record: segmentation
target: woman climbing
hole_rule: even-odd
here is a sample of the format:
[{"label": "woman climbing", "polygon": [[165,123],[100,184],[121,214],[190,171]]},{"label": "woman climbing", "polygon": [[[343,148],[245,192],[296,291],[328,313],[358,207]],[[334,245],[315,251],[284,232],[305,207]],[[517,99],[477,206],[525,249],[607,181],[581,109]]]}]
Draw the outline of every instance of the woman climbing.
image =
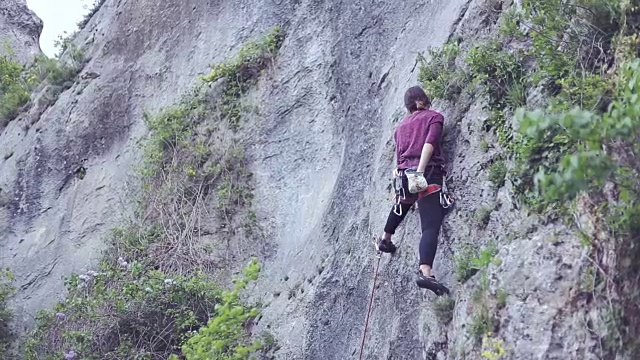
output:
[{"label": "woman climbing", "polygon": [[[397,202],[389,214],[382,239],[377,239],[379,250],[386,253],[393,253],[397,250],[391,238],[411,207],[417,202],[420,217],[422,232],[419,248],[419,269],[416,282],[419,287],[429,289],[439,296],[450,291],[436,280],[431,272],[436,252],[439,232],[444,216],[444,209],[440,201],[447,201],[446,194],[443,194],[444,160],[441,150],[440,143],[444,117],[439,113],[430,109],[431,101],[420,87],[416,86],[408,89],[405,94],[404,101],[408,113],[397,127],[394,136],[396,148],[397,167],[393,175],[400,183],[396,190]],[[416,189],[406,175],[421,182],[429,187]]]}]

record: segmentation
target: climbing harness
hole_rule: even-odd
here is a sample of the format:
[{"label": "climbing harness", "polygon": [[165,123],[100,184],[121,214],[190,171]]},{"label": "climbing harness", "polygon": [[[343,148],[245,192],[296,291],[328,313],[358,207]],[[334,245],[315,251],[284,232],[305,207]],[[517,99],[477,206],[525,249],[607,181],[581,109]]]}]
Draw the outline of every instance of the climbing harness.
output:
[{"label": "climbing harness", "polygon": [[362,360],[363,358],[364,344],[365,346],[367,332],[368,328],[369,320],[373,304],[373,302],[376,286],[381,258],[381,252],[377,251],[376,257],[378,258],[373,282],[373,284],[367,314],[362,339],[359,359]]},{"label": "climbing harness", "polygon": [[[440,165],[443,173],[442,185],[432,184],[428,184],[418,195],[420,198],[438,192],[440,192],[439,196],[441,205],[444,209],[448,209],[453,205],[454,201],[446,184],[447,173],[444,165]],[[409,174],[415,174],[415,170],[396,170],[394,172],[393,186],[395,194],[395,203],[392,210],[395,215],[402,216],[403,212],[401,202],[407,199],[407,194],[402,182],[403,172],[407,177],[412,176]]]}]

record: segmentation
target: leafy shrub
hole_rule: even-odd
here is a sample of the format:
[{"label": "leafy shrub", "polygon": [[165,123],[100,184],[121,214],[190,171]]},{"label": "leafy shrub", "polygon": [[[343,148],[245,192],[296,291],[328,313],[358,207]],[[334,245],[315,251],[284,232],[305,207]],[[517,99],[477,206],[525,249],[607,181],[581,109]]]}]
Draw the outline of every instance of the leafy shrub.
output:
[{"label": "leafy shrub", "polygon": [[483,359],[490,360],[497,360],[502,359],[506,355],[506,351],[502,339],[492,337],[494,333],[490,332],[482,337],[482,342],[481,355]]},{"label": "leafy shrub", "polygon": [[454,100],[459,96],[466,82],[466,74],[460,69],[458,69],[455,62],[460,50],[457,41],[453,41],[446,44],[441,48],[428,50],[429,58],[428,62],[421,54],[418,58],[420,65],[418,79],[421,83],[429,95],[436,99]]},{"label": "leafy shrub", "polygon": [[491,215],[495,209],[497,204],[493,203],[489,205],[485,205],[479,208],[475,215],[475,220],[477,221],[480,228],[485,228],[489,223],[491,219]]},{"label": "leafy shrub", "polygon": [[439,322],[445,325],[449,324],[453,317],[453,313],[455,305],[455,302],[453,298],[449,296],[442,296],[444,297],[439,297],[434,301],[433,306],[434,313]]},{"label": "leafy shrub", "polygon": [[472,337],[478,342],[487,334],[494,331],[498,324],[497,320],[490,312],[486,305],[481,305],[479,310],[475,313],[472,319],[471,323],[469,327],[469,331]]},{"label": "leafy shrub", "polygon": [[498,289],[496,293],[496,305],[498,309],[500,309],[505,308],[508,295],[506,291],[502,289]]},{"label": "leafy shrub", "polygon": [[[524,85],[522,84],[524,75],[521,56],[517,51],[513,54],[502,50],[502,45],[496,41],[489,41],[485,43],[472,48],[465,60],[474,83],[481,84],[488,96],[488,102],[490,107],[503,107],[507,104],[506,99],[510,98],[509,93],[513,94],[517,91],[523,92]],[[509,102],[518,102],[517,97]]]},{"label": "leafy shrub", "polygon": [[7,308],[8,298],[13,294],[15,290],[12,284],[14,277],[12,273],[7,269],[0,269],[0,358],[4,358],[5,353],[12,335],[9,326],[10,321],[12,320],[12,312]]},{"label": "leafy shrub", "polygon": [[640,83],[640,59],[624,65],[619,75],[616,96],[607,113],[600,115],[587,110],[576,108],[566,112],[550,113],[538,110],[534,111],[519,110],[517,116],[523,134],[530,142],[539,142],[543,136],[561,127],[571,143],[577,143],[576,147],[559,158],[553,167],[540,167],[535,178],[535,189],[547,200],[571,199],[581,192],[597,189],[608,179],[624,184],[622,198],[629,199],[633,191],[638,188],[636,178],[633,174],[635,162],[621,163],[603,149],[602,144],[622,142],[638,148],[636,140],[638,126],[640,125],[638,109],[640,105],[636,90]]},{"label": "leafy shrub", "polygon": [[19,108],[29,102],[30,94],[27,84],[22,77],[24,67],[17,62],[13,60],[7,55],[0,57],[0,127],[4,126],[18,114]]},{"label": "leafy shrub", "polygon": [[490,245],[479,251],[468,245],[463,247],[455,259],[456,265],[456,277],[459,282],[463,283],[473,276],[480,270],[485,268],[492,263],[498,265],[499,263],[499,259],[495,258],[497,251],[495,245]]},{"label": "leafy shrub", "polygon": [[[234,290],[221,292],[212,280],[202,273],[185,276],[160,272],[139,261],[127,262],[124,258],[113,264],[103,264],[99,272],[91,272],[81,275],[73,274],[66,282],[69,293],[66,299],[49,312],[41,312],[37,317],[38,325],[31,335],[26,347],[26,359],[38,359],[44,356],[60,358],[71,352],[83,358],[117,359],[128,358],[144,358],[163,359],[180,352],[180,345],[187,340],[184,346],[186,357],[192,360],[192,348],[201,349],[203,343],[213,342],[218,347],[217,358],[244,359],[246,348],[256,352],[260,347],[258,343],[249,348],[240,345],[246,343],[243,325],[257,314],[257,310],[244,307],[238,300],[238,294],[250,280],[256,280],[259,268],[255,259],[245,270],[245,277],[238,280]],[[208,325],[196,335],[197,330],[208,321]]]},{"label": "leafy shrub", "polygon": [[507,169],[504,160],[500,159],[493,162],[489,167],[489,180],[493,183],[496,188],[502,187],[504,185],[505,179],[507,173]]},{"label": "leafy shrub", "polygon": [[45,356],[61,358],[71,350],[83,358],[115,359],[145,357],[154,358],[165,358],[178,349],[180,344],[189,334],[207,321],[214,306],[219,301],[220,293],[215,284],[203,274],[185,277],[156,270],[141,261],[120,259],[117,263],[104,263],[98,272],[91,271],[81,275],[74,274],[66,280],[68,295],[64,301],[56,305],[52,311],[40,313],[37,318],[38,326],[31,335],[26,347],[26,359],[39,359]]},{"label": "leafy shrub", "polygon": [[214,317],[182,346],[182,350],[188,360],[207,360],[211,359],[228,360],[239,360],[246,359],[252,353],[262,348],[262,344],[256,340],[252,342],[245,337],[245,325],[248,320],[257,316],[259,312],[256,308],[250,309],[241,304],[238,293],[245,288],[249,281],[257,279],[259,268],[258,263],[254,261],[244,270],[245,278],[237,280],[233,290],[225,292],[222,297],[222,303],[216,307],[216,316]]},{"label": "leafy shrub", "polygon": [[210,83],[224,78],[222,101],[220,105],[222,112],[222,116],[234,127],[238,127],[242,109],[238,99],[247,89],[273,61],[284,39],[282,31],[280,27],[276,26],[271,29],[261,41],[256,40],[248,43],[242,48],[233,60],[213,65],[212,71],[207,75],[202,77],[203,82]]}]

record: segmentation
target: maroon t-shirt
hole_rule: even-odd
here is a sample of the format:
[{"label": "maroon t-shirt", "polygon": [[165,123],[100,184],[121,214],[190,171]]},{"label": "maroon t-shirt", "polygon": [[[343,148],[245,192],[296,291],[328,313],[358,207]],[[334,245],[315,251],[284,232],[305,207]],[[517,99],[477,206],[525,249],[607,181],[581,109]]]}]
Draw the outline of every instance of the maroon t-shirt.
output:
[{"label": "maroon t-shirt", "polygon": [[394,136],[396,144],[396,150],[397,168],[402,170],[412,168],[417,169],[424,144],[429,143],[434,146],[434,151],[428,163],[425,175],[430,171],[429,166],[435,166],[434,171],[432,175],[436,176],[442,174],[440,166],[444,164],[444,159],[441,150],[440,144],[444,118],[440,113],[432,110],[420,110],[412,114],[407,115],[397,127]]}]

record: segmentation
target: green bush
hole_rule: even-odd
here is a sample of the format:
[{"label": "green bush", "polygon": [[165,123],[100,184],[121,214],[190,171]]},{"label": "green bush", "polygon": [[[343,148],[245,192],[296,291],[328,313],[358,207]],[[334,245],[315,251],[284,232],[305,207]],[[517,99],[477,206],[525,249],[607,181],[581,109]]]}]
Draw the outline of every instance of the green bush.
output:
[{"label": "green bush", "polygon": [[8,56],[0,56],[0,127],[3,127],[17,115],[20,108],[29,102],[30,96],[29,89],[26,82],[22,76],[24,69],[22,65],[12,59]]},{"label": "green bush", "polygon": [[12,284],[14,277],[9,269],[0,269],[0,358],[4,358],[5,353],[12,337],[12,334],[9,327],[9,324],[12,319],[12,313],[8,308],[8,298],[13,294],[15,290]]},{"label": "green bush", "polygon": [[490,313],[489,309],[485,306],[481,306],[479,310],[473,315],[471,323],[469,327],[469,331],[471,335],[477,343],[480,343],[483,337],[484,336],[494,331],[498,324],[497,319]]},{"label": "green bush", "polygon": [[85,359],[166,358],[176,351],[189,334],[207,321],[214,306],[220,300],[220,292],[215,284],[204,274],[185,276],[155,270],[146,263],[135,260],[129,262],[122,258],[113,263],[103,263],[99,271],[79,275],[75,274],[65,281],[68,293],[64,301],[56,305],[53,310],[40,312],[37,318],[37,326],[26,343],[26,359],[63,358],[64,354],[72,351]]},{"label": "green bush", "polygon": [[535,189],[547,200],[571,199],[582,191],[597,190],[608,179],[624,185],[621,190],[623,199],[628,199],[638,187],[636,177],[633,173],[638,170],[618,161],[603,149],[602,144],[613,143],[627,143],[635,149],[639,148],[636,141],[636,131],[640,123],[640,102],[636,90],[640,83],[640,59],[624,65],[619,73],[616,96],[607,113],[601,115],[578,107],[566,112],[552,113],[539,110],[531,111],[521,110],[516,114],[523,134],[530,142],[540,142],[544,136],[558,128],[562,128],[570,143],[576,144],[573,150],[563,154],[552,167],[540,167],[535,177]]},{"label": "green bush", "polygon": [[463,247],[455,258],[456,268],[456,277],[459,282],[463,283],[473,276],[480,270],[485,269],[491,263],[498,265],[501,261],[495,257],[497,250],[495,245],[489,245],[479,251],[468,245]]},{"label": "green bush", "polygon": [[496,307],[499,309],[503,309],[506,305],[508,295],[506,291],[502,289],[498,289],[496,293]]},{"label": "green bush", "polygon": [[211,359],[228,360],[238,360],[247,359],[253,353],[262,348],[262,344],[258,340],[251,341],[245,337],[245,331],[244,326],[249,319],[254,318],[259,314],[258,310],[245,307],[239,300],[239,292],[244,289],[250,280],[256,280],[259,272],[259,265],[254,261],[244,270],[245,278],[237,280],[233,290],[225,292],[222,297],[222,303],[216,306],[216,315],[181,347],[187,360],[207,360]]},{"label": "green bush", "polygon": [[418,78],[427,93],[435,99],[454,100],[460,95],[467,81],[466,74],[462,70],[457,68],[455,61],[459,54],[460,50],[457,41],[450,41],[441,48],[428,50],[429,60],[427,60],[421,55],[417,56],[420,64]]},{"label": "green bush", "polygon": [[509,102],[516,104],[524,98],[524,73],[522,67],[522,57],[519,52],[511,53],[503,50],[501,43],[497,41],[489,41],[471,48],[465,60],[474,83],[482,85],[482,88],[488,96],[488,103],[490,108],[504,108]]},{"label": "green bush", "polygon": [[453,318],[453,314],[455,306],[455,302],[453,298],[449,296],[442,296],[444,297],[439,297],[434,301],[433,306],[434,313],[439,322],[445,325],[449,324]]},{"label": "green bush", "polygon": [[66,280],[68,296],[50,312],[40,312],[37,318],[37,326],[26,343],[26,359],[60,358],[71,351],[85,359],[160,358],[165,359],[180,352],[181,343],[187,359],[199,359],[194,355],[206,344],[214,344],[218,359],[245,359],[247,348],[252,352],[261,348],[259,344],[244,346],[247,342],[243,327],[246,322],[258,314],[257,309],[247,308],[239,302],[238,295],[248,282],[257,278],[259,268],[255,259],[245,270],[245,277],[238,280],[233,291],[220,291],[214,282],[205,274],[194,274],[187,276],[162,272],[142,262],[119,259],[117,263],[104,263],[99,271],[80,275],[75,274]]},{"label": "green bush", "polygon": [[489,180],[493,183],[496,188],[500,188],[504,185],[505,179],[507,173],[507,169],[504,160],[498,159],[492,163],[489,167]]},{"label": "green bush", "polygon": [[281,27],[275,26],[267,33],[261,41],[256,40],[248,43],[241,49],[234,59],[229,61],[213,65],[212,71],[207,75],[202,77],[203,82],[210,83],[222,79],[224,80],[222,100],[220,104],[222,117],[225,118],[232,127],[237,127],[242,113],[242,108],[239,99],[242,95],[256,80],[267,67],[272,64],[284,39]]},{"label": "green bush", "polygon": [[497,205],[493,202],[492,204],[481,206],[477,211],[475,215],[475,220],[477,221],[479,228],[485,228],[489,223],[491,219],[491,215],[495,209]]}]

